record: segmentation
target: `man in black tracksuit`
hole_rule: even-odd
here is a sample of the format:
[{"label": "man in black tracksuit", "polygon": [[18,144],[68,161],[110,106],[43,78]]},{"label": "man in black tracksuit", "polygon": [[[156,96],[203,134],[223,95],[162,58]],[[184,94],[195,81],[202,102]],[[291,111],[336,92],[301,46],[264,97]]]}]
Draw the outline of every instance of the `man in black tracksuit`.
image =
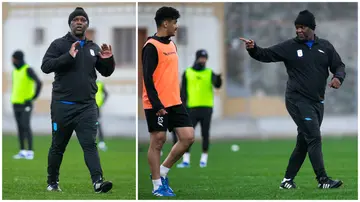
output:
[{"label": "man in black tracksuit", "polygon": [[297,37],[268,48],[262,48],[256,45],[254,41],[242,38],[240,39],[246,43],[246,47],[250,56],[255,59],[262,62],[284,62],[289,78],[287,83],[286,98],[286,107],[290,115],[298,127],[297,144],[290,158],[286,172],[285,177],[281,183],[280,188],[287,189],[296,188],[294,179],[308,154],[317,179],[319,188],[337,188],[342,185],[342,181],[330,179],[325,171],[322,152],[320,127],[323,119],[325,94],[326,85],[329,74],[329,68],[333,76],[329,86],[336,89],[340,87],[345,77],[345,66],[332,44],[328,41],[317,37],[314,32],[316,26],[314,15],[307,10],[300,12],[295,22]]},{"label": "man in black tracksuit", "polygon": [[[13,83],[12,90],[11,101],[13,105],[14,113],[17,125],[20,147],[20,152],[12,157],[15,159],[26,159],[31,160],[34,158],[33,143],[32,132],[30,124],[31,114],[34,100],[39,96],[42,85],[42,83],[38,77],[33,69],[25,62],[24,57],[24,53],[19,50],[13,53],[12,57],[12,61],[15,68],[12,74]],[[25,150],[25,139],[27,141],[28,149],[29,150]]]},{"label": "man in black tracksuit", "polygon": [[55,75],[55,80],[53,84],[51,108],[52,130],[52,143],[49,151],[48,160],[48,185],[47,189],[50,191],[61,191],[58,185],[59,179],[59,170],[65,149],[69,141],[74,130],[84,153],[85,162],[90,172],[95,192],[108,192],[112,187],[112,183],[104,180],[99,157],[96,145],[97,123],[98,113],[95,97],[97,90],[96,80],[97,78],[95,69],[103,76],[108,77],[113,73],[115,64],[111,49],[111,46],[104,44],[100,47],[92,41],[85,38],[85,32],[89,25],[89,19],[85,11],[78,6],[70,15],[68,21],[71,31],[64,36],[53,41],[44,56],[41,68],[44,73],[48,74],[54,71]]},{"label": "man in black tracksuit", "polygon": [[[181,96],[184,106],[186,106],[192,121],[194,129],[199,121],[201,127],[202,145],[202,153],[199,166],[203,168],[207,166],[208,152],[209,146],[210,128],[213,109],[214,102],[213,87],[220,88],[222,83],[221,76],[214,73],[211,69],[206,67],[206,63],[208,59],[208,54],[206,50],[201,49],[196,52],[195,56],[196,56],[194,64],[190,67],[185,70],[182,76],[181,89]],[[183,162],[177,165],[178,168],[183,168],[190,167],[190,146],[183,156]],[[173,131],[173,135],[174,145],[177,141],[177,136]]]}]

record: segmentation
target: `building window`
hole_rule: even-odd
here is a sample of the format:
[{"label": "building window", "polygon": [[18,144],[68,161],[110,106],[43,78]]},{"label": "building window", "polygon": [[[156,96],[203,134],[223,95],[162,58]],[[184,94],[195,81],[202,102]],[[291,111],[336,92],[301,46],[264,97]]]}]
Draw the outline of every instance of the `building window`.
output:
[{"label": "building window", "polygon": [[181,27],[177,30],[176,39],[176,43],[179,45],[187,45],[188,43],[188,32],[187,27]]},{"label": "building window", "polygon": [[95,41],[95,30],[93,29],[87,29],[85,33],[86,38],[89,40]]},{"label": "building window", "polygon": [[115,59],[116,64],[118,67],[123,66],[131,66],[135,67],[136,47],[136,29],[134,28],[114,28],[113,31],[114,43],[112,46],[113,52]]},{"label": "building window", "polygon": [[42,28],[35,28],[35,33],[34,44],[37,45],[42,45],[44,41],[44,29]]}]

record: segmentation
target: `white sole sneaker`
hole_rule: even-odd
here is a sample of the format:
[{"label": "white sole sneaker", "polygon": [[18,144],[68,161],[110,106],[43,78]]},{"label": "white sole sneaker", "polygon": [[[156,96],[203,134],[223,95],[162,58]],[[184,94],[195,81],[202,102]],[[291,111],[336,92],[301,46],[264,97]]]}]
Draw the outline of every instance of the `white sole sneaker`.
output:
[{"label": "white sole sneaker", "polygon": [[17,155],[19,154],[15,155],[14,154],[13,159],[25,159],[25,156],[21,155]]},{"label": "white sole sneaker", "polygon": [[34,156],[26,156],[25,159],[28,160],[33,160],[34,158]]}]

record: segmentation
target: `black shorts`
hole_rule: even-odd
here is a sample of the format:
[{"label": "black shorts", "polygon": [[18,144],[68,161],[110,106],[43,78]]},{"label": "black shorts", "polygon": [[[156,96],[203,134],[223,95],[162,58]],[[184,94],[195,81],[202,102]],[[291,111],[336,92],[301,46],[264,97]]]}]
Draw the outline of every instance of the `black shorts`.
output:
[{"label": "black shorts", "polygon": [[181,104],[180,105],[172,106],[165,109],[166,110],[168,114],[167,114],[163,116],[158,116],[156,115],[157,111],[153,109],[145,109],[145,114],[147,122],[149,132],[161,131],[165,131],[169,130],[171,132],[174,128],[183,127],[193,127],[191,121],[190,117],[185,107]]}]

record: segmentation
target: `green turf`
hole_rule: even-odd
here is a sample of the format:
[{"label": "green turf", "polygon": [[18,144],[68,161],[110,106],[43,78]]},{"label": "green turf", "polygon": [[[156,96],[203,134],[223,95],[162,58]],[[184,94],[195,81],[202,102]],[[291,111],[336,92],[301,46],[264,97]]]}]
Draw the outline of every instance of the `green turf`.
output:
[{"label": "green turf", "polygon": [[[308,156],[295,181],[299,189],[293,190],[279,190],[279,184],[282,179],[291,153],[295,144],[295,140],[272,140],[268,141],[252,140],[239,140],[219,142],[215,142],[211,145],[207,168],[199,168],[200,153],[201,147],[200,142],[195,142],[192,149],[191,156],[191,167],[182,169],[174,167],[170,170],[169,175],[170,184],[177,196],[171,199],[254,199],[262,200],[281,199],[293,200],[298,199],[357,199],[357,179],[357,137],[348,137],[344,138],[323,138],[323,152],[326,169],[329,176],[343,180],[344,184],[341,188],[332,190],[322,190],[318,189],[314,174],[309,161]],[[151,195],[152,184],[149,178],[149,168],[147,162],[147,149],[148,145],[141,144],[139,156],[139,185],[139,199],[154,199],[155,197]],[[232,144],[237,144],[241,147],[237,153],[230,150]],[[169,151],[171,144],[167,143],[164,148],[164,157]]]},{"label": "green turf", "polygon": [[50,192],[46,191],[47,169],[47,159],[48,151],[51,141],[51,136],[34,136],[35,160],[16,160],[12,159],[13,155],[18,152],[18,142],[16,136],[3,135],[3,183],[2,187],[3,193],[3,199],[29,199],[33,200],[38,199],[45,199],[50,200],[55,199],[59,200],[68,199],[92,199],[96,200],[107,199],[135,199],[136,180],[135,173],[135,139],[121,139],[119,138],[107,139],[108,152],[99,151],[100,157],[105,179],[113,182],[113,189],[109,192],[105,194],[95,194],[93,189],[89,172],[85,164],[82,150],[75,135],[71,138],[64,156],[60,171],[60,186],[63,192]]}]

